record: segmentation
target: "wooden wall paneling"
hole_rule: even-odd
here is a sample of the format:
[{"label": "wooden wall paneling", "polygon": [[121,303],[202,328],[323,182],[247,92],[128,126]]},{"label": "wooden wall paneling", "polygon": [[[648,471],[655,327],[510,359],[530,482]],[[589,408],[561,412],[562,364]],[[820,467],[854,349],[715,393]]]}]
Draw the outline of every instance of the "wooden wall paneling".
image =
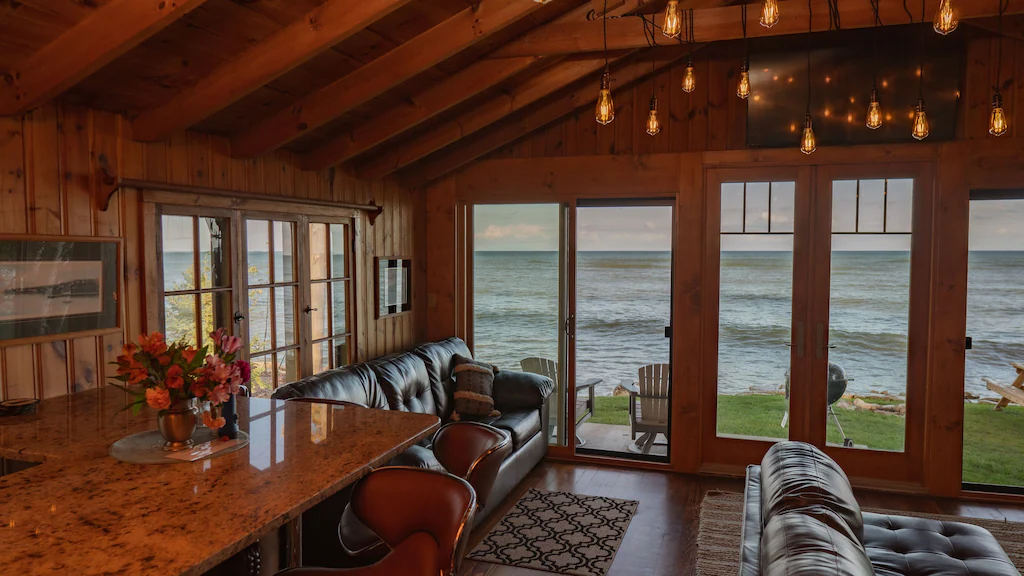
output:
[{"label": "wooden wall paneling", "polygon": [[730,89],[732,78],[731,62],[723,59],[711,59],[708,66],[707,93],[708,136],[707,145],[707,150],[726,150],[728,146],[729,123],[728,104],[730,98],[735,99],[735,94]]},{"label": "wooden wall paneling", "polygon": [[188,148],[188,142],[189,138],[187,132],[176,132],[170,136],[167,145],[165,154],[167,169],[166,180],[171,183],[188,185],[192,183],[192,178]]},{"label": "wooden wall paneling", "polygon": [[430,239],[426,247],[426,331],[424,335],[426,340],[438,340],[455,334],[456,276],[455,272],[456,260],[455,191],[456,185],[454,176],[449,176],[435,182],[425,189],[426,215],[425,237]]},{"label": "wooden wall paneling", "polygon": [[46,342],[35,345],[41,385],[42,398],[47,398],[69,394],[69,383],[67,359],[67,340],[55,340],[50,342]]},{"label": "wooden wall paneling", "polygon": [[[140,202],[140,192],[135,189],[122,189],[117,194],[117,200],[120,206],[121,220],[121,231],[125,241],[123,245],[123,264],[124,294],[122,308],[125,312],[124,326],[127,336],[133,339],[144,331],[145,325],[145,298],[142,214]],[[131,139],[131,126],[124,118],[118,118],[118,129],[120,148],[118,165],[122,176],[130,178],[146,179],[146,146]]]},{"label": "wooden wall paneling", "polygon": [[64,169],[64,195],[67,217],[66,232],[71,235],[90,236],[93,232],[93,201],[91,195],[93,178],[91,172],[91,110],[79,107],[63,107],[63,151],[62,165]]},{"label": "wooden wall paneling", "polygon": [[611,147],[611,154],[632,154],[636,130],[634,120],[635,108],[642,108],[634,103],[635,87],[622,90],[617,97],[616,106],[616,116],[621,115],[621,121],[615,121],[611,125],[614,130],[613,140]]},{"label": "wooden wall paneling", "polygon": [[698,86],[689,96],[689,151],[703,151],[708,150],[708,133],[709,73],[709,66],[707,58],[698,58],[694,63]]},{"label": "wooden wall paneling", "polygon": [[0,226],[7,233],[24,233],[28,231],[27,205],[24,159],[22,144],[23,123],[21,118],[0,118]]},{"label": "wooden wall paneling", "polygon": [[25,398],[35,398],[39,397],[37,382],[36,360],[33,345],[24,345],[20,346],[12,346],[0,349],[0,353],[2,353],[4,373],[4,399]]},{"label": "wooden wall paneling", "polygon": [[1011,122],[1009,135],[1020,137],[1024,136],[1024,129],[1018,128],[1017,123],[1024,118],[1024,41],[1016,41],[1010,42],[1003,48],[1011,47],[1011,51],[1014,55],[1014,61],[1015,63],[1013,76],[1014,96],[1014,114],[1009,117]]},{"label": "wooden wall paneling", "polygon": [[664,112],[668,107],[668,102],[661,103],[659,97],[659,103],[662,110],[658,119],[663,123],[661,131],[657,136],[652,137],[646,133],[646,120],[648,115],[651,96],[654,91],[653,82],[639,82],[633,89],[633,98],[634,102],[633,113],[628,120],[633,134],[633,141],[632,154],[645,154],[653,152],[656,139],[667,139],[669,135],[669,125]]},{"label": "wooden wall paneling", "polygon": [[186,135],[189,170],[189,184],[194,186],[213,187],[213,180],[211,176],[212,168],[212,161],[210,156],[211,148],[210,135],[188,131]]},{"label": "wooden wall paneling", "polygon": [[[646,122],[649,111],[650,96],[644,99],[637,99],[636,106],[639,112],[635,116],[639,121],[634,131],[635,138],[651,142],[653,146],[649,149],[653,153],[666,153],[672,151],[673,131],[676,127],[670,120],[672,113],[672,95],[674,91],[682,92],[679,86],[672,85],[672,72],[671,68],[660,72],[654,77],[654,93],[657,97],[659,106],[658,115],[661,132],[653,137],[646,133]],[[638,88],[649,83],[645,81],[639,83]]]},{"label": "wooden wall paneling", "polygon": [[124,334],[119,333],[113,333],[99,337],[100,351],[97,382],[99,386],[105,386],[116,374],[116,367],[111,365],[121,353],[125,340]]},{"label": "wooden wall paneling", "polygon": [[96,387],[100,376],[98,346],[99,337],[83,337],[70,340],[71,375],[71,392],[79,392]]},{"label": "wooden wall paneling", "polygon": [[740,98],[735,94],[742,62],[736,61],[732,63],[731,68],[734,72],[727,87],[728,117],[728,133],[726,149],[742,149],[746,147],[746,124],[748,101]]},{"label": "wooden wall paneling", "polygon": [[[1002,66],[999,74],[1000,90],[1002,96],[1004,110],[1010,123],[1009,132],[1003,136],[1013,136],[1017,134],[1014,130],[1016,113],[1017,89],[1017,80],[1016,76],[1017,64],[1017,45],[1021,43],[1013,38],[1002,37]],[[995,39],[994,43],[998,49],[999,40]],[[992,79],[994,85],[996,79]]]},{"label": "wooden wall paneling", "polygon": [[26,189],[31,192],[28,196],[28,208],[31,221],[30,229],[32,233],[51,235],[61,234],[63,230],[63,204],[61,200],[58,124],[58,110],[56,105],[43,105],[25,117],[25,139],[24,152],[26,168]]},{"label": "wooden wall paneling", "polygon": [[970,139],[988,138],[988,120],[991,107],[991,87],[995,80],[993,71],[994,61],[992,49],[994,42],[987,38],[975,38],[968,41],[967,52],[966,75],[966,86],[963,105],[965,110],[964,117],[964,129],[963,138]]},{"label": "wooden wall paneling", "polygon": [[580,114],[580,119],[578,123],[579,129],[579,138],[581,155],[590,155],[599,154],[598,137],[598,131],[602,126],[596,122],[593,109],[584,109]]},{"label": "wooden wall paneling", "polygon": [[[375,253],[376,257],[391,256],[387,253],[390,236],[388,229],[388,221],[379,221],[374,227],[374,241]],[[388,353],[389,347],[387,325],[392,322],[394,318],[376,319],[375,325],[376,331],[376,355],[382,355]],[[389,220],[392,216],[389,210],[388,202],[384,195],[384,191],[379,181],[370,182],[371,197],[376,204],[383,205],[388,212]],[[374,286],[376,291],[376,276],[374,276],[375,282]],[[372,261],[369,268],[373,268]],[[376,316],[376,307],[374,307]]]},{"label": "wooden wall paneling", "polygon": [[217,136],[209,136],[210,158],[210,185],[214,188],[239,190],[244,192],[246,189],[244,181],[237,186],[233,185],[232,178],[232,169],[234,162],[230,154],[230,143],[228,139]]},{"label": "wooden wall paneling", "polygon": [[98,193],[98,188],[102,185],[99,175],[100,168],[106,168],[110,174],[119,174],[118,131],[118,117],[110,112],[93,112],[93,120],[91,126],[89,168],[89,190],[90,210],[94,216],[94,235],[108,237],[121,237],[121,203],[116,201],[111,201],[106,211],[95,210],[95,199]]}]

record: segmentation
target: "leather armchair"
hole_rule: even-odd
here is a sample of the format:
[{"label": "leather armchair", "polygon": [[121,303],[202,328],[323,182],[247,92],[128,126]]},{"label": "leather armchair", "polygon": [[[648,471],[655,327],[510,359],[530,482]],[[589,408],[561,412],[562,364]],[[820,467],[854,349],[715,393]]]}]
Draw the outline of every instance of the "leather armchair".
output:
[{"label": "leather armchair", "polygon": [[372,566],[350,569],[338,569],[305,567],[289,569],[277,573],[282,576],[323,576],[334,575],[387,576],[400,574],[404,576],[453,576],[457,573],[464,553],[476,504],[475,492],[468,482],[452,475],[418,468],[386,467],[374,471],[355,486],[352,498],[352,508],[357,517],[381,537],[390,549],[390,553]]}]

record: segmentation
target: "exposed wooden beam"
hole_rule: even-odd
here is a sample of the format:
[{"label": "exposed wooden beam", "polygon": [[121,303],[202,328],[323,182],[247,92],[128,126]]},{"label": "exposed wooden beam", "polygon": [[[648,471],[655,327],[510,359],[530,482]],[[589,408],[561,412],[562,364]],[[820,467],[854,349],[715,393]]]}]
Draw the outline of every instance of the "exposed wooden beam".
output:
[{"label": "exposed wooden beam", "polygon": [[[1002,26],[1002,36],[1020,41],[1024,41],[1024,19],[1020,16],[1014,16],[1010,17],[1005,17]],[[974,27],[998,34],[1000,30],[999,24],[997,18],[986,18],[984,19],[977,19],[969,21],[968,24]]]},{"label": "exposed wooden beam", "polygon": [[357,177],[365,179],[378,178],[403,168],[422,158],[498,121],[519,110],[595,72],[602,70],[605,62],[603,57],[563,61],[557,64],[508,91],[434,128],[419,137],[388,150],[355,169]]},{"label": "exposed wooden beam", "polygon": [[[601,51],[603,47],[602,22],[598,20],[592,22],[555,24],[533,31],[491,53],[490,57],[539,56]],[[739,6],[694,9],[694,29],[697,42],[709,42],[742,38]],[[779,22],[769,29],[755,24],[748,26],[748,34],[751,38],[804,33],[808,32],[808,4],[801,0],[783,0],[779,2],[781,18]],[[647,46],[641,21],[638,17],[624,17],[607,21],[608,49],[633,49]],[[840,4],[842,29],[870,27],[874,25],[874,15],[869,2]],[[995,3],[961,2],[957,4],[960,20],[992,17],[997,15],[998,9]],[[880,18],[885,25],[907,24],[909,19],[900,2],[881,2],[880,7]],[[829,31],[828,0],[812,0],[814,31]],[[926,0],[925,17],[929,19],[934,15],[939,0]],[[1024,13],[1024,3],[1012,4],[1006,14]],[[912,10],[917,23],[920,13],[917,8]],[[660,22],[662,15],[657,15],[655,20]]]},{"label": "exposed wooden beam", "polygon": [[33,55],[0,76],[0,117],[21,114],[55,97],[204,3],[206,0],[113,0],[45,46]]},{"label": "exposed wooden beam", "polygon": [[[402,108],[385,111],[334,138],[319,148],[301,157],[300,162],[303,168],[314,170],[323,169],[345,161],[437,115],[494,86],[526,68],[538,60],[533,57],[493,59],[481,60],[456,74],[413,97]],[[555,19],[554,23],[583,21],[591,10],[591,4],[584,4]]]},{"label": "exposed wooden beam", "polygon": [[325,169],[349,159],[406,130],[410,129],[522,71],[540,59],[532,57],[522,57],[479,61],[412,98],[402,108],[387,110],[334,138],[322,146],[302,156],[300,162],[302,168],[309,170]]},{"label": "exposed wooden beam", "polygon": [[133,122],[133,135],[136,140],[149,141],[161,139],[176,131],[184,129],[219,111],[347,38],[382,17],[406,4],[411,0],[367,0],[353,3],[349,0],[330,0],[288,26],[227,62],[193,86],[184,90],[167,103],[139,115]]},{"label": "exposed wooden beam", "polygon": [[300,99],[291,106],[272,115],[264,121],[232,138],[232,155],[238,157],[252,157],[281,146],[319,127],[478,42],[538,9],[543,5],[532,0],[481,0],[480,4],[470,7],[340,79]]},{"label": "exposed wooden beam", "polygon": [[[407,175],[403,174],[402,180],[410,184],[431,181],[559,119],[574,112],[581,107],[593,105],[596,100],[595,86],[588,85],[579,87],[563,96],[547,102],[515,118],[510,118],[489,130],[426,159],[410,169]],[[639,58],[613,71],[616,90],[623,89],[664,69],[686,56],[686,52],[679,50],[663,54],[663,59],[657,63],[653,73],[650,60]]]}]

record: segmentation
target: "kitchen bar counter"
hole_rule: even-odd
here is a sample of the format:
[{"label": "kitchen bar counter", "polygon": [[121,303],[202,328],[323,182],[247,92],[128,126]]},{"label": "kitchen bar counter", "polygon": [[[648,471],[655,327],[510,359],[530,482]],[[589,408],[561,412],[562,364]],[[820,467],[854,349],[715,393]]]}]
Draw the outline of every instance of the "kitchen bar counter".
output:
[{"label": "kitchen bar counter", "polygon": [[203,461],[162,465],[127,464],[112,459],[107,452],[112,443],[126,435],[156,428],[155,412],[147,408],[137,416],[118,411],[125,403],[125,394],[109,387],[43,401],[34,415],[0,418],[0,456],[42,464],[0,478],[0,572],[16,574],[201,574],[350,484],[437,429],[440,421],[432,415],[239,398],[240,427],[251,435],[250,445],[240,451]]}]

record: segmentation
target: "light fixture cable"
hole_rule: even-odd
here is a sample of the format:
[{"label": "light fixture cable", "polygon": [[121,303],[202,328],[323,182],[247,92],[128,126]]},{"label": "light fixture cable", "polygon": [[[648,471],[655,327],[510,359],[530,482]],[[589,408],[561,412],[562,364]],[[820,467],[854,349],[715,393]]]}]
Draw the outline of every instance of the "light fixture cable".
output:
[{"label": "light fixture cable", "polygon": [[742,99],[746,99],[750,96],[749,59],[750,55],[749,42],[747,35],[747,4],[740,4],[741,12],[741,24],[742,34],[744,41],[744,57],[741,65],[739,82],[737,88],[737,96]]},{"label": "light fixture cable", "polygon": [[992,111],[990,116],[989,133],[995,136],[1000,136],[1006,133],[1008,129],[1005,113],[1002,104],[1002,99],[1000,91],[1001,85],[1001,70],[1002,56],[1003,36],[1002,32],[1003,16],[1009,4],[1009,0],[998,0],[997,39],[998,44],[997,51],[996,82],[994,88],[994,93],[992,103]]},{"label": "light fixture cable", "polygon": [[880,0],[869,0],[874,14],[874,24],[872,33],[873,53],[872,73],[873,77],[865,123],[868,128],[874,130],[879,128],[882,124],[882,116],[880,106],[878,99],[877,78],[878,72],[878,29],[882,24],[879,13],[879,4]]},{"label": "light fixture cable", "polygon": [[801,138],[800,149],[804,154],[812,154],[816,149],[816,141],[813,130],[813,124],[811,114],[811,53],[812,41],[811,37],[813,29],[813,19],[812,0],[808,0],[808,30],[806,52],[807,92],[805,120]]}]

